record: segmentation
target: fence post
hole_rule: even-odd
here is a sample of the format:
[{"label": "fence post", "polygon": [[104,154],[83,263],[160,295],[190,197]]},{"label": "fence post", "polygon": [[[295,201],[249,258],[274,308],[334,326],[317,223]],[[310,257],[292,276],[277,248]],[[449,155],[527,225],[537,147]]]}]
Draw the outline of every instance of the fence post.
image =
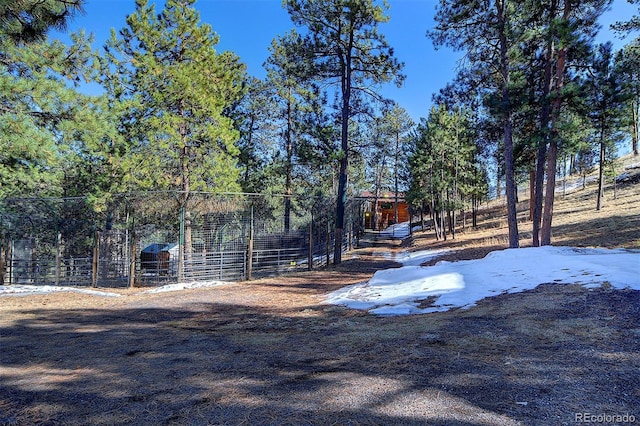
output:
[{"label": "fence post", "polygon": [[180,207],[179,216],[179,237],[178,260],[178,282],[183,282],[184,278],[184,262],[185,252],[184,248],[185,242],[185,210],[184,205]]},{"label": "fence post", "polygon": [[309,245],[308,264],[308,269],[310,272],[313,268],[313,216],[312,219],[309,225]]},{"label": "fence post", "polygon": [[131,288],[135,287],[136,265],[136,255],[137,237],[135,231],[132,231],[132,238],[131,249],[129,259],[130,259],[129,272],[129,287]]},{"label": "fence post", "polygon": [[330,227],[329,222],[327,222],[326,237],[326,266],[328,267],[330,264],[330,238],[331,240]]},{"label": "fence post", "polygon": [[56,247],[55,270],[55,286],[59,286],[60,282],[60,278],[61,254],[61,244],[62,236],[61,232],[58,232],[57,236]]},{"label": "fence post", "polygon": [[93,249],[92,270],[92,287],[97,287],[98,262],[99,254],[99,231],[96,230],[94,233],[94,245]]},{"label": "fence post", "polygon": [[9,251],[9,265],[8,272],[9,284],[13,284],[14,264],[14,253],[15,243],[13,239],[11,239],[10,242],[10,246],[8,247]]},{"label": "fence post", "polygon": [[247,251],[246,266],[246,280],[252,280],[252,261],[253,257],[254,235],[254,214],[253,205],[251,205],[250,210],[250,217],[249,234]]},{"label": "fence post", "polygon": [[220,253],[219,273],[219,279],[221,280],[223,279],[223,275],[224,257],[224,251],[221,250]]},{"label": "fence post", "polygon": [[246,258],[247,256],[247,252],[242,252],[243,254],[243,275],[241,276],[246,277],[247,275],[247,262]]},{"label": "fence post", "polygon": [[6,252],[6,240],[4,235],[0,241],[0,285],[4,285],[5,283],[5,272],[6,256],[5,258]]}]

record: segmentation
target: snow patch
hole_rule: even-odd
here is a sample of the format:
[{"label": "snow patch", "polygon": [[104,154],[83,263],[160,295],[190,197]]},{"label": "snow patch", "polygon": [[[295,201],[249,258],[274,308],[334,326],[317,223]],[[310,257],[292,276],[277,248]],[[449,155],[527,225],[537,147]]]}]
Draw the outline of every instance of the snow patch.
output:
[{"label": "snow patch", "polygon": [[[332,292],[326,298],[327,303],[365,310],[377,315],[396,315],[421,314],[448,310],[452,308],[470,308],[484,298],[506,293],[514,293],[532,289],[543,283],[579,283],[590,289],[606,283],[617,289],[628,288],[640,290],[640,276],[637,272],[640,266],[640,251],[620,249],[592,249],[544,246],[546,247],[511,249],[492,252],[482,259],[454,262],[442,262],[430,267],[422,267],[412,264],[399,268],[379,271],[367,282],[354,285]],[[430,306],[419,307],[425,299],[434,300]],[[416,259],[420,258],[420,252],[412,254]]]},{"label": "snow patch", "polygon": [[211,280],[213,281],[192,282],[171,284],[151,289],[143,292],[148,294],[185,290],[190,289],[205,288],[218,286],[228,284],[227,282],[219,281]]},{"label": "snow patch", "polygon": [[42,285],[44,286],[30,285],[2,285],[0,288],[0,296],[7,295],[19,295],[40,294],[44,294],[56,292],[73,292],[105,297],[120,297],[120,294],[100,291],[79,288],[60,286]]}]

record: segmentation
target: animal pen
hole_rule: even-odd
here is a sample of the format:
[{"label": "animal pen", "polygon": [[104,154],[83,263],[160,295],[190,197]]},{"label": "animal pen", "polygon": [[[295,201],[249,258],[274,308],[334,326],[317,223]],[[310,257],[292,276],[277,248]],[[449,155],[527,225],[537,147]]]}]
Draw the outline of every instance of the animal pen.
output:
[{"label": "animal pen", "polygon": [[[49,198],[7,199],[0,201],[0,227],[2,242],[0,253],[1,284],[62,285],[104,287],[155,286],[181,282],[220,280],[238,281],[255,277],[316,268],[332,263],[335,199],[309,197],[301,198],[270,195],[194,193],[184,203],[182,193],[166,192],[119,195],[99,204],[84,198]],[[354,245],[364,225],[362,201],[352,200],[347,203],[342,250],[347,251]],[[285,228],[285,211],[289,211],[289,228]]]}]

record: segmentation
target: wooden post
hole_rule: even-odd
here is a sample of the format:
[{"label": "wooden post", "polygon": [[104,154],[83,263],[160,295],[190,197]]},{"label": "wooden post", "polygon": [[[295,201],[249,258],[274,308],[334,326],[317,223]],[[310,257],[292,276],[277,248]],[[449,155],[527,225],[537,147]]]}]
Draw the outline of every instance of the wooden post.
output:
[{"label": "wooden post", "polygon": [[252,280],[252,263],[253,257],[254,235],[254,229],[253,210],[253,206],[251,206],[250,211],[250,221],[248,242],[247,249],[247,254],[246,277],[247,280]]},{"label": "wooden post", "polygon": [[179,212],[179,238],[178,261],[178,282],[183,282],[184,280],[185,264],[184,260],[185,254],[185,209],[182,205]]},{"label": "wooden post", "polygon": [[8,284],[12,284],[13,278],[14,253],[14,243],[13,238],[10,242],[8,249],[9,249],[9,254],[7,257],[9,258],[8,275]]},{"label": "wooden post", "polygon": [[313,268],[313,217],[309,225],[309,242],[308,247],[309,245],[308,264],[308,269],[310,272]]},{"label": "wooden post", "polygon": [[129,288],[135,288],[136,266],[136,256],[137,236],[133,230],[131,234],[132,238],[131,249],[129,259],[130,259],[129,272]]},{"label": "wooden post", "polygon": [[6,239],[3,237],[0,241],[0,285],[4,285],[5,283],[5,278],[6,248]]},{"label": "wooden post", "polygon": [[60,282],[61,256],[61,244],[62,236],[61,232],[58,232],[57,237],[56,247],[55,270],[55,286],[59,286]]},{"label": "wooden post", "polygon": [[94,246],[93,250],[92,271],[92,287],[97,287],[98,264],[99,252],[99,231],[96,230],[94,233]]}]

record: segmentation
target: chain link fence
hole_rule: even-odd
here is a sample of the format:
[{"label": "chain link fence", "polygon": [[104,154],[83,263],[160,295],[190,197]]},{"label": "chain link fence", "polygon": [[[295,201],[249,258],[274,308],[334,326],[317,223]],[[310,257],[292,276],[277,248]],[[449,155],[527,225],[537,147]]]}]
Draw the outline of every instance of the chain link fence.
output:
[{"label": "chain link fence", "polygon": [[[0,255],[1,284],[63,285],[105,287],[154,286],[182,282],[220,280],[245,280],[262,276],[321,267],[332,262],[335,200],[311,197],[299,198],[271,195],[194,193],[185,201],[182,193],[166,192],[118,195],[99,207],[86,198],[8,199],[0,201],[0,229],[2,240]],[[347,203],[343,251],[351,249],[364,227],[363,201],[353,200]]]}]

